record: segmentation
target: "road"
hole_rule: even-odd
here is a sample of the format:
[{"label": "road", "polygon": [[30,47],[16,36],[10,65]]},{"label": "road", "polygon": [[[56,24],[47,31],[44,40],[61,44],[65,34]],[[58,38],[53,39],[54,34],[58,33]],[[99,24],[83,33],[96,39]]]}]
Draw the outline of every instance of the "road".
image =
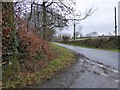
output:
[{"label": "road", "polygon": [[108,51],[102,50],[93,49],[83,48],[75,46],[66,45],[62,44],[57,44],[60,45],[73,51],[84,55],[88,58],[92,60],[99,61],[99,62],[105,64],[103,65],[109,66],[118,70],[118,54],[120,54],[120,53]]},{"label": "road", "polygon": [[102,50],[91,49],[78,47],[76,46],[72,46],[56,43],[59,45],[69,49],[75,52],[79,53],[79,57],[77,61],[69,68],[65,70],[60,74],[55,77],[56,78],[51,79],[46,82],[45,82],[40,86],[37,87],[40,88],[118,88],[118,81],[119,83],[118,76],[118,54],[117,52],[113,52]]}]

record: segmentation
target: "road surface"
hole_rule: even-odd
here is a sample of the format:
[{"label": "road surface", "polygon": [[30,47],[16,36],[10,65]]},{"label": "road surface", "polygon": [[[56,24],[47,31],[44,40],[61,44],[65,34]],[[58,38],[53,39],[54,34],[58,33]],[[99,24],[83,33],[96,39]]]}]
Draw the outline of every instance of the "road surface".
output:
[{"label": "road surface", "polygon": [[61,44],[57,44],[60,45],[69,49],[75,52],[85,55],[85,57],[86,57],[92,60],[97,61],[104,64],[104,65],[109,66],[118,70],[118,54],[120,54],[120,53],[114,52],[103,50],[92,49],[77,47],[78,46],[73,46]]},{"label": "road surface", "polygon": [[118,81],[119,83],[118,76],[118,54],[117,52],[113,52],[101,50],[91,49],[78,47],[76,46],[72,46],[56,43],[59,45],[69,49],[75,52],[79,53],[79,57],[77,61],[69,68],[65,70],[60,74],[55,77],[56,78],[51,79],[46,82],[45,82],[41,85],[37,87],[39,88],[118,88]]}]

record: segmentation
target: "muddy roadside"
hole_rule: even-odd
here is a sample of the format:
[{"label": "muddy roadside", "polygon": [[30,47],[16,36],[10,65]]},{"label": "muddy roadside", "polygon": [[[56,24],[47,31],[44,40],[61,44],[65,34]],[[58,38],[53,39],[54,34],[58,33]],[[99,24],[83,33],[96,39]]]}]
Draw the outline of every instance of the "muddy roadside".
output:
[{"label": "muddy roadside", "polygon": [[[65,76],[68,75],[66,74],[70,74],[69,77],[70,78],[71,77],[70,81],[66,81],[68,82],[74,81],[72,80],[75,78],[78,78],[76,76],[77,74],[79,72],[73,73],[76,74],[76,75],[71,75],[73,74],[69,71],[73,71],[72,70],[79,60],[79,58],[84,58],[84,56],[80,54],[76,53],[74,53],[75,55],[75,59],[73,63],[72,62],[71,66],[67,67],[66,69],[62,69],[62,70],[57,72],[55,76],[52,78],[50,78],[45,81],[41,83],[42,82],[38,83],[35,87],[31,86],[34,88],[44,88],[44,84],[46,88],[50,88],[49,87],[52,88],[56,87],[60,88],[58,87],[63,87],[61,86],[59,81],[62,81],[60,79]],[[47,86],[46,86],[47,83],[50,83],[52,83],[49,85]],[[59,80],[56,81],[55,79],[59,79]],[[68,85],[65,86],[69,86],[69,82],[68,84]],[[51,87],[51,84],[52,84],[53,86]],[[54,86],[53,84],[57,84],[55,85]],[[73,79],[71,78],[73,77]],[[60,78],[58,78],[58,77],[59,77]],[[65,78],[66,78],[67,77],[65,77]],[[55,83],[54,81],[55,80]],[[63,81],[64,81],[64,80],[63,79]],[[51,81],[52,81],[53,82],[51,82]],[[61,82],[61,84],[62,84],[62,83]]]},{"label": "muddy roadside", "polygon": [[69,67],[56,75],[57,76],[44,82],[39,84],[39,85],[35,87],[38,88],[118,88],[118,81],[119,83],[118,76],[118,71],[99,62],[93,61],[95,60],[90,60],[90,59],[85,57],[85,56],[81,54],[77,54],[76,59],[76,61],[71,65],[73,66]]}]

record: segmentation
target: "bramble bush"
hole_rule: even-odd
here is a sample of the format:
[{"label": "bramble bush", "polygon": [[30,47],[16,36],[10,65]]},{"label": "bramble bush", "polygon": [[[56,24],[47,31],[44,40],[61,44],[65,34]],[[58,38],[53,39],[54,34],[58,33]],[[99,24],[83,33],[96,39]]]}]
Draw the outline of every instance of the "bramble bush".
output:
[{"label": "bramble bush", "polygon": [[[36,27],[30,28],[27,27],[27,23],[26,21],[21,19],[19,16],[15,16],[13,12],[14,9],[13,4],[14,3],[8,3],[4,2],[3,4],[2,2],[2,29],[3,33],[2,42],[2,60],[3,66],[2,64],[3,70],[3,87],[14,87],[16,86],[11,86],[12,83],[10,82],[16,82],[16,80],[19,80],[22,75],[29,72],[29,73],[33,73],[37,71],[39,71],[49,63],[54,57],[54,52],[53,52],[49,43],[41,38],[35,31]],[[27,75],[26,76],[27,78]],[[18,76],[20,77],[17,77]]]}]

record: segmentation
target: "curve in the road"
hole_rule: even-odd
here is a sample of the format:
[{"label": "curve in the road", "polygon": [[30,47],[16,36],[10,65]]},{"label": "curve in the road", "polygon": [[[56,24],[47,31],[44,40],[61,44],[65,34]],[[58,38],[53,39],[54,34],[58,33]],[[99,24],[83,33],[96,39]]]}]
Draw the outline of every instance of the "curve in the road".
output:
[{"label": "curve in the road", "polygon": [[120,53],[116,52],[114,52],[103,50],[92,49],[79,47],[78,46],[74,46],[62,44],[56,43],[59,45],[69,49],[80,54],[82,54],[86,57],[90,59],[90,60],[97,61],[104,64],[105,65],[113,68],[117,70],[118,70],[118,54],[120,54]]}]

